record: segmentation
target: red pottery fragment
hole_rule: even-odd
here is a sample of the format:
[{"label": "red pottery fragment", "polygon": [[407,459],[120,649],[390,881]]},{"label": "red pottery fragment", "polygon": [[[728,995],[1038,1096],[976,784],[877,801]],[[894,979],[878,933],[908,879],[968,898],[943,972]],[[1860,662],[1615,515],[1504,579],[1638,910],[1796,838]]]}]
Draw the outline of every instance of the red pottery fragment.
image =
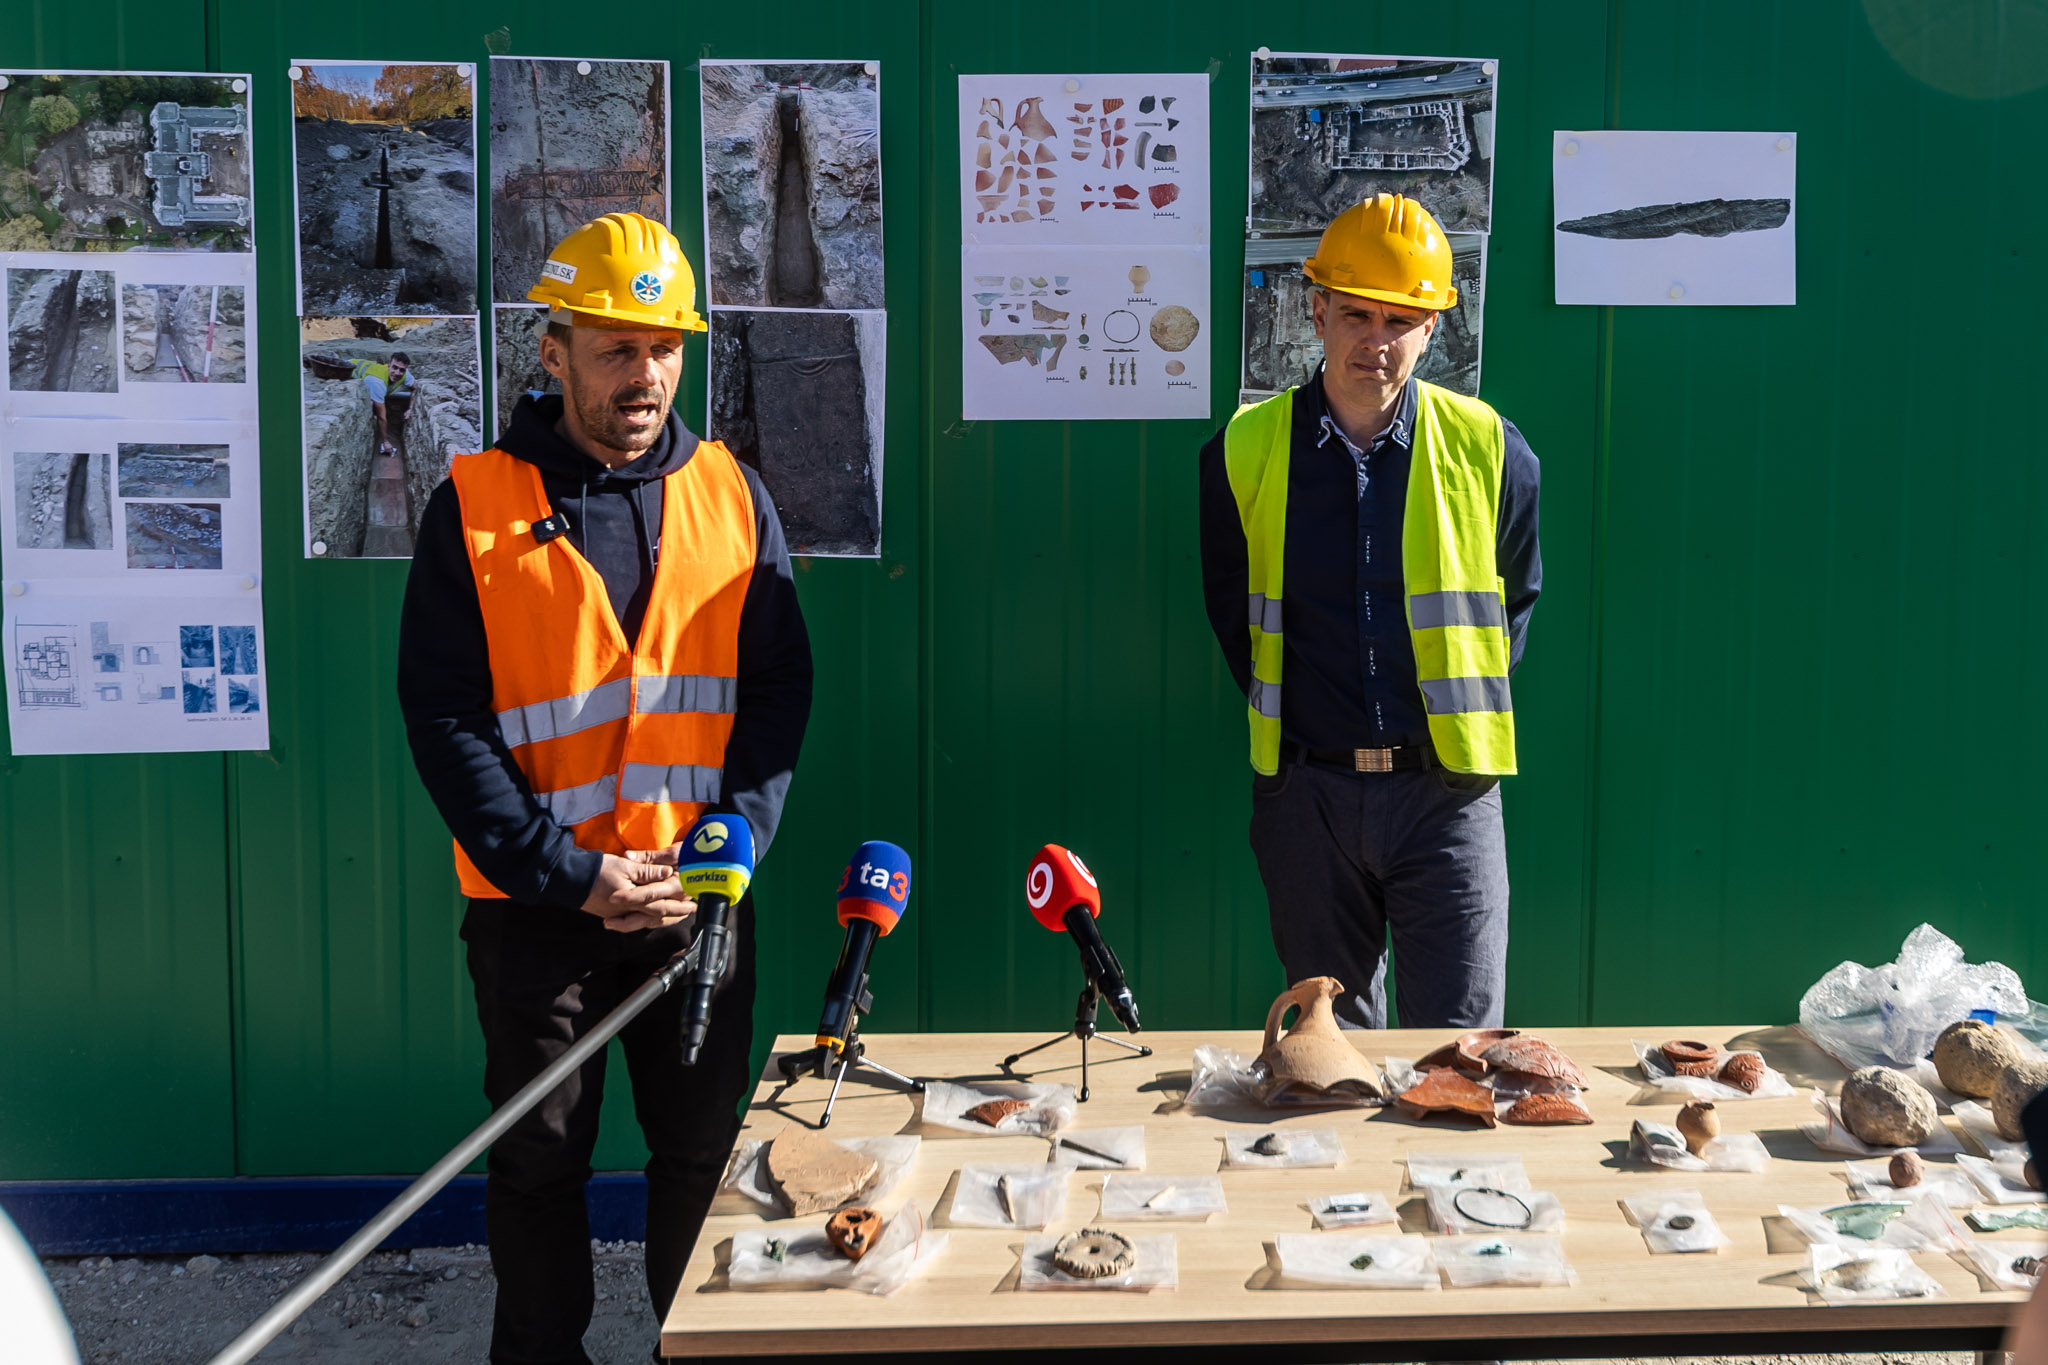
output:
[{"label": "red pottery fragment", "polygon": [[1416,1085],[1397,1097],[1396,1106],[1412,1117],[1422,1119],[1439,1112],[1459,1114],[1479,1119],[1486,1127],[1494,1127],[1496,1120],[1492,1092],[1452,1068],[1438,1067],[1424,1072]]},{"label": "red pottery fragment", "polygon": [[1588,1087],[1588,1079],[1572,1060],[1553,1044],[1532,1035],[1517,1034],[1492,1044],[1484,1050],[1481,1059],[1497,1070],[1565,1081],[1582,1089]]},{"label": "red pottery fragment", "polygon": [[1562,1093],[1525,1095],[1500,1115],[1501,1121],[1511,1124],[1546,1125],[1573,1124],[1591,1124],[1594,1118],[1576,1096]]}]

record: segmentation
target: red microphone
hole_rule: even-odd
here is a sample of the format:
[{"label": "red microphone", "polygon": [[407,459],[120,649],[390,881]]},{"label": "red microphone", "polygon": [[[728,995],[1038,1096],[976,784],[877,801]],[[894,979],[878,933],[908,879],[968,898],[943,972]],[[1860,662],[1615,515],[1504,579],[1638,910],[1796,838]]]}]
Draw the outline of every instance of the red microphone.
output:
[{"label": "red microphone", "polygon": [[1078,946],[1086,975],[1130,1033],[1140,1032],[1139,1013],[1117,957],[1099,935],[1095,922],[1101,911],[1101,896],[1097,880],[1080,858],[1062,846],[1047,844],[1034,858],[1026,879],[1026,902],[1035,918],[1048,930],[1068,932]]}]

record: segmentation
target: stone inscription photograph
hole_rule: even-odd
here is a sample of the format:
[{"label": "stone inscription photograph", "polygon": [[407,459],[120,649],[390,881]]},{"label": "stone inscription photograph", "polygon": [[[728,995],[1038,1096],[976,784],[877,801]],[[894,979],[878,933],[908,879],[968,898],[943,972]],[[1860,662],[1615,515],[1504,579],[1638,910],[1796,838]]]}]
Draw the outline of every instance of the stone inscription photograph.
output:
[{"label": "stone inscription photograph", "polygon": [[477,204],[473,70],[466,64],[301,63],[293,64],[294,165],[299,241],[300,317],[472,314],[477,310]]},{"label": "stone inscription photograph", "polygon": [[251,206],[247,78],[140,72],[10,73],[0,74],[0,251],[158,251],[244,252],[250,249]]},{"label": "stone inscription photograph", "polygon": [[885,305],[878,62],[756,64],[706,61],[701,67],[708,293],[716,307],[878,309]]},{"label": "stone inscription photograph", "polygon": [[475,317],[355,317],[300,319],[307,553],[320,558],[409,558],[430,492],[447,475],[453,455],[482,450],[483,407],[478,329]]},{"label": "stone inscription photograph", "polygon": [[523,303],[551,247],[579,225],[610,212],[636,212],[665,223],[669,221],[667,128],[670,109],[667,62],[494,57],[491,61],[488,106],[490,166],[491,270],[495,302]]}]

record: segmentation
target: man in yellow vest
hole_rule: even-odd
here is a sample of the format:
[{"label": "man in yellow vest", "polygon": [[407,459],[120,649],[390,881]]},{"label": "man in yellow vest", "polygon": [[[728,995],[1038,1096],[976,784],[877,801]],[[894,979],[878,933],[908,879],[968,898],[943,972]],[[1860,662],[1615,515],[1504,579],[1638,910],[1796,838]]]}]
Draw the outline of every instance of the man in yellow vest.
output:
[{"label": "man in yellow vest", "polygon": [[1383,193],[1338,215],[1305,265],[1325,363],[1311,382],[1241,411],[1201,452],[1201,528],[1205,594],[1212,627],[1246,700],[1253,782],[1251,841],[1266,889],[1274,941],[1289,982],[1326,974],[1345,984],[1336,1013],[1350,1027],[1386,1026],[1385,950],[1391,936],[1401,1026],[1499,1026],[1504,1008],[1508,891],[1498,780],[1517,768],[1509,680],[1540,585],[1537,522],[1538,463],[1517,430],[1486,405],[1413,378],[1441,312],[1455,304],[1450,248],[1437,222],[1414,201]]},{"label": "man in yellow vest", "polygon": [[[764,485],[720,444],[698,440],[673,411],[688,333],[702,330],[692,272],[668,229],[636,214],[607,214],[556,245],[529,297],[552,309],[539,356],[563,394],[522,398],[494,449],[459,457],[429,500],[412,563],[400,629],[398,692],[420,778],[455,837],[454,859],[468,906],[462,927],[485,1045],[485,1096],[499,1106],[688,943],[693,907],[673,871],[676,839],[705,811],[739,812],[751,823],[758,857],[772,840],[808,721],[813,667],[779,520]],[[490,1149],[485,1212],[497,1292],[491,1361],[583,1365],[594,1292],[586,1193],[606,1065],[602,1050]],[[621,1035],[637,1116],[648,1145],[645,1279],[657,1317],[672,1301],[737,1128],[736,1105],[751,1081],[754,913],[750,897],[733,907],[734,950],[698,1063],[681,1065],[680,991],[649,1007]]]},{"label": "man in yellow vest", "polygon": [[380,453],[391,454],[396,450],[391,433],[394,428],[402,428],[407,411],[417,391],[417,382],[410,374],[410,358],[404,351],[394,351],[383,365],[363,358],[353,364],[353,377],[362,383],[372,405]]}]

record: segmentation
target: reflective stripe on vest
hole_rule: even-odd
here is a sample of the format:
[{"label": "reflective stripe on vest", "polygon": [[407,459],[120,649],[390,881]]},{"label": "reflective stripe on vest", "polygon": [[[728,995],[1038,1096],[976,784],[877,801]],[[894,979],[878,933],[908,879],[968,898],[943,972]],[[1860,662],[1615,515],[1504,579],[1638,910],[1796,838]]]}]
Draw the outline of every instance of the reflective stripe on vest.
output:
[{"label": "reflective stripe on vest", "polygon": [[[738,625],[757,550],[753,499],[736,461],[722,445],[701,442],[686,464],[663,480],[661,555],[637,641],[629,648],[599,574],[565,537],[536,542],[531,524],[552,514],[537,469],[499,450],[458,457],[451,468],[488,643],[494,711],[512,755],[540,803],[581,847],[612,853],[668,847],[721,794],[724,754],[737,706]],[[458,846],[455,853],[463,890],[473,897],[502,897]]]},{"label": "reflective stripe on vest", "polygon": [[[1410,632],[1431,741],[1440,762],[1453,771],[1509,775],[1516,770],[1512,708],[1507,675],[1508,643],[1503,588],[1496,565],[1498,511],[1505,439],[1500,419],[1487,404],[1420,382],[1402,534],[1402,565]],[[1281,737],[1282,612],[1286,517],[1294,390],[1239,410],[1224,433],[1226,469],[1246,537],[1253,675],[1246,702],[1252,765],[1261,774],[1277,773]]]}]

